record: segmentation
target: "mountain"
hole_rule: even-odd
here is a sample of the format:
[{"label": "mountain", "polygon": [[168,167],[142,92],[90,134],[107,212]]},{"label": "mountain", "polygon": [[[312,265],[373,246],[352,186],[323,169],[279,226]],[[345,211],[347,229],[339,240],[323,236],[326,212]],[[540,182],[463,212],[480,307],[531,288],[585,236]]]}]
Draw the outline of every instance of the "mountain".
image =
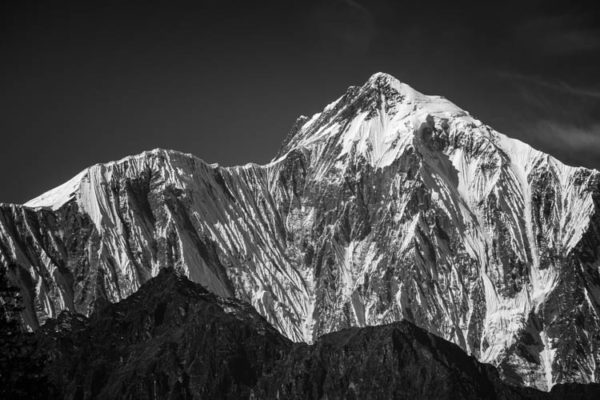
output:
[{"label": "mountain", "polygon": [[[313,345],[292,342],[281,335],[249,305],[233,299],[220,298],[167,267],[127,299],[98,310],[89,318],[65,311],[55,320],[49,320],[36,334],[37,352],[46,359],[44,384],[52,389],[51,398],[75,399],[80,398],[112,399],[117,398],[146,399],[277,399],[348,399],[359,398],[382,399],[557,399],[558,385],[550,394],[527,388],[511,387],[502,382],[495,368],[478,362],[455,345],[431,334],[406,321],[375,327],[347,329],[320,337]],[[600,385],[585,387],[569,385],[564,388],[577,398],[595,398],[600,392]]]},{"label": "mountain", "polygon": [[442,97],[424,95],[386,74],[378,73],[360,87],[353,87],[318,114],[298,118],[275,159],[269,164],[222,167],[179,152],[156,150],[86,169],[65,184],[23,205],[0,205],[0,263],[6,266],[11,280],[21,288],[26,307],[23,319],[32,328],[63,310],[89,315],[110,303],[125,299],[164,267],[173,267],[217,295],[247,301],[288,339],[312,343],[321,335],[347,328],[380,325],[406,320],[461,347],[482,362],[494,364],[507,382],[548,390],[557,383],[600,382],[599,270],[600,228],[598,171],[566,166],[552,157],[497,132]]},{"label": "mountain", "polygon": [[292,345],[291,341],[281,335],[249,305],[233,299],[221,298],[167,268],[145,284],[139,291],[121,302],[108,305],[92,314],[89,319],[81,315],[64,312],[55,320],[50,320],[37,332],[39,352],[52,354],[51,360],[46,366],[50,382],[55,388],[57,398],[73,399],[82,398],[178,399],[193,398],[248,398],[258,379],[269,373],[276,361],[283,357]]}]

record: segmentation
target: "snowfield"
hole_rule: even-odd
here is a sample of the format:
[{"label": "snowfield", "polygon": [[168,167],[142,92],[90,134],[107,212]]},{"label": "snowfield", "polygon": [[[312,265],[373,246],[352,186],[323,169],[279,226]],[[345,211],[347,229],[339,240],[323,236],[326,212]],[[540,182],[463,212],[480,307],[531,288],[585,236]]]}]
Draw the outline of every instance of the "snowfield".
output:
[{"label": "snowfield", "polygon": [[206,163],[192,155],[159,149],[88,168],[64,184],[25,204],[0,206],[0,263],[8,267],[11,279],[21,287],[27,307],[23,318],[33,328],[67,308],[87,315],[107,301],[112,303],[128,296],[163,267],[173,266],[215,293],[247,301],[275,327],[292,340],[312,342],[320,335],[350,326],[378,325],[406,319],[462,347],[481,361],[495,364],[508,382],[547,390],[561,382],[600,382],[600,272],[599,172],[566,166],[554,158],[494,130],[444,98],[424,95],[387,74],[377,73],[361,87],[353,87],[317,115],[301,117],[274,160],[264,166],[253,164],[228,168]]}]

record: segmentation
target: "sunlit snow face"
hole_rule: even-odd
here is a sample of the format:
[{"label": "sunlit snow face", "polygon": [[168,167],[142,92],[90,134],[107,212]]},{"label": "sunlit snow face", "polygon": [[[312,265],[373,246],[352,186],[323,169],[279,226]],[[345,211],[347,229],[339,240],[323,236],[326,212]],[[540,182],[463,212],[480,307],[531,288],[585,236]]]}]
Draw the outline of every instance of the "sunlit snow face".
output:
[{"label": "sunlit snow face", "polygon": [[[385,74],[376,74],[362,88],[354,88],[311,118],[303,118],[275,160],[264,166],[253,164],[224,168],[175,151],[157,150],[89,168],[64,185],[29,202],[22,213],[13,207],[0,223],[0,237],[8,243],[9,257],[28,271],[38,289],[30,294],[50,316],[74,302],[58,283],[62,271],[54,254],[66,254],[64,262],[84,276],[89,269],[106,271],[104,283],[109,301],[116,301],[136,290],[142,282],[165,266],[172,266],[219,295],[240,297],[249,302],[282,333],[294,340],[312,341],[318,335],[349,326],[377,325],[407,318],[458,344],[484,361],[515,362],[532,378],[531,384],[547,388],[557,379],[553,333],[551,316],[541,316],[563,280],[564,258],[574,255],[593,224],[596,171],[568,167],[520,142],[503,136],[443,98],[421,94]],[[519,334],[532,314],[544,321],[539,328],[541,364],[529,364],[519,355],[505,353],[519,344]],[[19,246],[40,240],[38,231],[33,232],[32,215],[47,235],[32,252]],[[85,307],[93,290],[79,294],[75,307]],[[74,240],[65,243],[75,230]]]}]

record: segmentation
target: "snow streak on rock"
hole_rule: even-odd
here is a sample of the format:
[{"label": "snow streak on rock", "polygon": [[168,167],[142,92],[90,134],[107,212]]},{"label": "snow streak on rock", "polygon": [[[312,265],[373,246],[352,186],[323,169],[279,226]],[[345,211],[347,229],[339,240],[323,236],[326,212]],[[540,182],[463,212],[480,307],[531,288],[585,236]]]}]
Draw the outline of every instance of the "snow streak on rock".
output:
[{"label": "snow streak on rock", "polygon": [[598,171],[567,166],[521,142],[498,133],[442,97],[424,95],[388,75],[376,73],[363,87],[353,87],[317,115],[299,118],[276,158],[270,164],[223,168],[175,151],[156,150],[87,169],[69,182],[23,205],[0,206],[0,260],[23,290],[27,305],[25,320],[32,327],[65,308],[88,314],[103,302],[124,299],[163,267],[173,266],[221,296],[233,296],[249,302],[279,330],[293,340],[313,341],[319,335],[351,326],[375,325],[406,319],[461,346],[482,361],[496,364],[508,381],[547,389],[559,382],[599,382],[600,227]]}]

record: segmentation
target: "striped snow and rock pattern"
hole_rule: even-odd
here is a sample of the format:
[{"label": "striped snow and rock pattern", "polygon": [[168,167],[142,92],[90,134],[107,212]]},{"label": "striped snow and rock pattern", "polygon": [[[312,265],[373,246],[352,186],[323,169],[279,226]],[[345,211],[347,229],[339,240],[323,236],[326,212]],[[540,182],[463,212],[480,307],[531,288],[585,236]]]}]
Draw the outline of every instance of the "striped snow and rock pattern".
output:
[{"label": "striped snow and rock pattern", "polygon": [[32,329],[64,309],[90,314],[96,307],[125,298],[165,266],[173,266],[218,295],[235,297],[249,302],[281,332],[294,341],[311,341],[323,334],[351,326],[377,325],[405,319],[457,344],[481,361],[496,364],[507,381],[548,390],[553,384],[568,382],[600,382],[600,188],[598,171],[566,166],[552,157],[497,132],[442,97],[424,95],[388,75],[378,73],[360,87],[351,87],[344,95],[311,118],[300,117],[271,164],[222,167],[176,151],[156,150],[86,169],[69,182],[23,205],[0,205],[0,262],[21,288],[27,307],[23,318]]}]

